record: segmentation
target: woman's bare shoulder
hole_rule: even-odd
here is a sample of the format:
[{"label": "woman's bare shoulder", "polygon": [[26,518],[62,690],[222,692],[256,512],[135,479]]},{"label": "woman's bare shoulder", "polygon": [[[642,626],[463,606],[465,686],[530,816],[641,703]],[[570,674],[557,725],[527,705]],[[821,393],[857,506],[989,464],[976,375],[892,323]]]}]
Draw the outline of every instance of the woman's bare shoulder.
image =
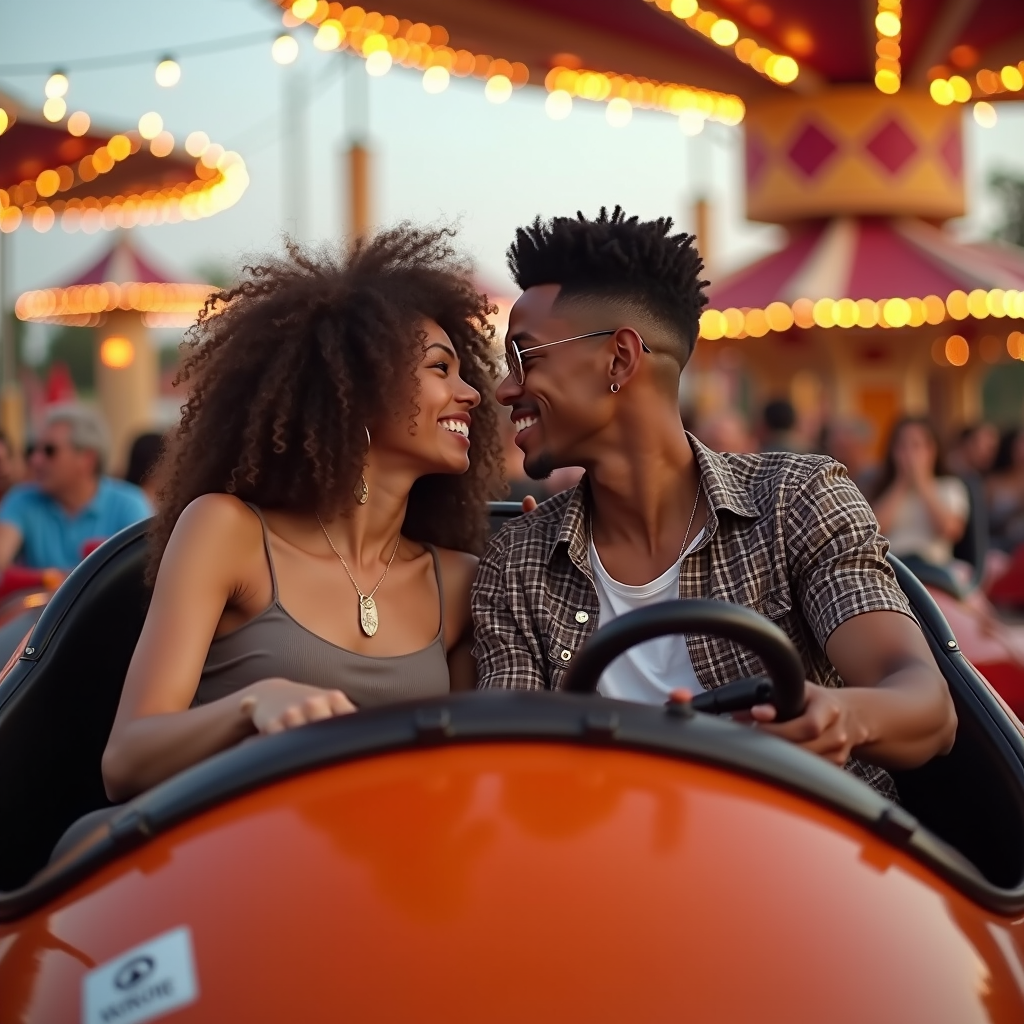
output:
[{"label": "woman's bare shoulder", "polygon": [[206,552],[222,557],[226,554],[232,555],[256,545],[262,546],[262,532],[259,520],[253,510],[235,496],[224,493],[208,493],[196,498],[182,511],[172,531],[167,550],[180,554],[183,548]]}]

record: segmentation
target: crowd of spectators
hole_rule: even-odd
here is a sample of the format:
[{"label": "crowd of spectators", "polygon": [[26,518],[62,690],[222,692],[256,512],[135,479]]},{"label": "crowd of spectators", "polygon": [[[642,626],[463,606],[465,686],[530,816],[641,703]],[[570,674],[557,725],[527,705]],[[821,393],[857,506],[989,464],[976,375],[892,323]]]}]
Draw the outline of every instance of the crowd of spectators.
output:
[{"label": "crowd of spectators", "polygon": [[[765,404],[759,423],[753,428],[733,409],[695,420],[695,434],[713,449],[724,452],[785,451],[828,454],[842,462],[871,503],[893,551],[926,582],[959,594],[981,582],[996,595],[1011,595],[1010,604],[1024,605],[1024,428],[1003,430],[985,421],[965,426],[945,447],[928,418],[909,417],[896,422],[886,440],[882,458],[878,459],[876,440],[869,422],[856,417],[835,417],[810,436],[803,434],[794,408],[787,399],[775,399]],[[1019,577],[1021,588],[1010,586]]]}]

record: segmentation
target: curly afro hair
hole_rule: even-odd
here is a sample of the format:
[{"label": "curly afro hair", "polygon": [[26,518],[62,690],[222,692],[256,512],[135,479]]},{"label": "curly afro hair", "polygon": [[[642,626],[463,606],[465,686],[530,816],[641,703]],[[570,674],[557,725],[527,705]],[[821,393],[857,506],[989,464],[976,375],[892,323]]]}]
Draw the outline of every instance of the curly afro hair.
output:
[{"label": "curly afro hair", "polygon": [[694,245],[695,236],[683,233],[672,235],[673,222],[670,217],[643,222],[636,217],[628,217],[618,205],[610,215],[604,206],[595,220],[589,220],[579,211],[576,217],[556,217],[545,223],[538,217],[530,227],[517,229],[516,239],[508,251],[508,264],[514,280],[522,290],[542,284],[560,284],[559,300],[576,298],[608,300],[628,305],[638,313],[655,319],[679,340],[679,365],[685,365],[697,340],[701,309],[708,302],[703,290],[709,282],[700,280],[703,263]]},{"label": "curly afro hair", "polygon": [[474,552],[481,549],[487,537],[486,500],[495,481],[500,479],[501,440],[492,392],[497,370],[489,315],[495,308],[471,285],[468,264],[454,252],[450,228],[420,229],[404,224],[358,243],[345,258],[328,249],[312,250],[290,243],[284,256],[267,257],[244,269],[240,284],[210,297],[184,344],[183,364],[176,383],[192,382],[180,424],[158,467],[158,513],[151,535],[150,580],[154,576],[175,521],[190,502],[204,493],[227,492],[261,507],[308,511],[352,507],[366,447],[364,425],[377,419],[390,394],[405,394],[421,355],[421,320],[433,319],[448,333],[461,360],[461,376],[483,396],[473,418],[473,459],[466,475],[432,475],[419,479],[411,491],[403,532],[410,538]]}]

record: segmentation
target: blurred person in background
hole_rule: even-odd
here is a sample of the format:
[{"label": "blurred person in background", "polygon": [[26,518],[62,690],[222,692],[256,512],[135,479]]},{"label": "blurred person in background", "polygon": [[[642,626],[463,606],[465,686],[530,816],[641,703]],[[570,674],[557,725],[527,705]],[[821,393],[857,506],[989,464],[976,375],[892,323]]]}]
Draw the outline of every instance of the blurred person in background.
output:
[{"label": "blurred person in background", "polygon": [[4,433],[0,430],[0,499],[23,477],[23,467],[20,460],[9,439]]},{"label": "blurred person in background", "polygon": [[17,560],[25,567],[69,571],[81,560],[85,548],[152,514],[149,502],[137,486],[103,475],[109,444],[106,426],[95,411],[74,404],[52,408],[30,457],[31,481],[12,486],[0,504],[0,573]]},{"label": "blurred person in background", "polygon": [[745,419],[738,411],[727,409],[699,421],[693,432],[707,447],[716,452],[742,454],[756,452],[757,443],[748,427]]},{"label": "blurred person in background", "polygon": [[970,500],[966,485],[958,477],[945,475],[936,434],[928,421],[920,418],[905,418],[895,424],[890,435],[884,465],[875,487],[872,503],[881,533],[888,538],[891,552],[899,558],[923,581],[956,594],[961,588],[953,572],[953,545],[963,536],[970,509]]},{"label": "blurred person in background", "polygon": [[999,433],[995,426],[985,421],[963,427],[946,456],[945,463],[948,470],[961,478],[974,477],[985,477],[992,470],[997,454],[1000,440]]},{"label": "blurred person in background", "polygon": [[130,449],[127,467],[124,478],[127,482],[140,488],[146,495],[151,504],[155,504],[156,478],[153,473],[164,447],[164,438],[161,433],[147,432],[136,437]]},{"label": "blurred person in background", "polygon": [[859,417],[838,417],[827,422],[823,428],[821,435],[820,450],[845,466],[851,478],[863,493],[871,492],[878,476],[879,471],[872,454],[875,433],[870,423]]},{"label": "blurred person in background", "polygon": [[1016,428],[1005,433],[1000,440],[991,473],[986,482],[990,530],[992,544],[1005,552],[1011,552],[1018,546],[1024,543],[1024,429]]},{"label": "blurred person in background", "polygon": [[805,447],[801,442],[796,430],[797,419],[795,410],[791,402],[784,398],[778,398],[770,401],[765,405],[762,416],[762,435],[761,452],[780,452],[801,453],[805,451]]}]

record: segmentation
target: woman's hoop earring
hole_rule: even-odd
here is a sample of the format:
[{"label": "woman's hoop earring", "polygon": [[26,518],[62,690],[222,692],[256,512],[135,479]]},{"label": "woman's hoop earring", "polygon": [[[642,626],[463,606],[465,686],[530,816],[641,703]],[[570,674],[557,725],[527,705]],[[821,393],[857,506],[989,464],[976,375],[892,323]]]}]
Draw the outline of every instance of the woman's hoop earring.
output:
[{"label": "woman's hoop earring", "polygon": [[610,389],[611,393],[618,393],[620,389],[620,384],[617,382],[611,384]]},{"label": "woman's hoop earring", "polygon": [[[358,504],[365,505],[368,499],[368,488],[364,477],[361,473],[358,485],[354,492]],[[363,426],[367,437],[367,455],[369,451],[371,443],[370,433],[367,427]]]}]

